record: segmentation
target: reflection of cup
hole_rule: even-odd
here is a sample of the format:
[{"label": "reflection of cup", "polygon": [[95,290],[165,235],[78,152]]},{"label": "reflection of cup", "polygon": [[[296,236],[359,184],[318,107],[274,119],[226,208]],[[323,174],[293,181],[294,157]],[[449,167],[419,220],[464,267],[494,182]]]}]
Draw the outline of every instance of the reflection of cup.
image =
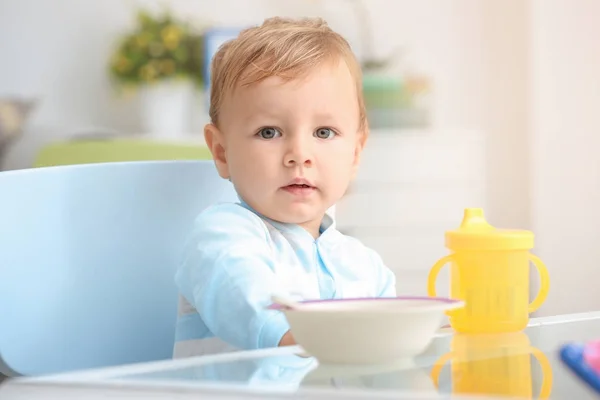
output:
[{"label": "reflection of cup", "polygon": [[413,359],[409,358],[385,364],[371,365],[333,365],[321,364],[307,374],[302,382],[302,386],[321,386],[343,388],[365,388],[385,390],[396,389],[400,391],[413,391],[421,393],[437,393],[435,386],[425,370],[416,366]]},{"label": "reflection of cup", "polygon": [[451,360],[452,393],[457,395],[472,394],[483,395],[487,394],[523,398],[532,398],[533,394],[530,355],[534,356],[541,366],[543,373],[543,378],[538,399],[548,398],[551,392],[552,384],[552,368],[546,356],[538,349],[531,346],[527,335],[521,332],[487,335],[476,335],[458,334],[453,337],[451,345],[451,351],[438,359],[431,371],[431,376],[435,385],[439,386],[439,375],[445,363]]}]

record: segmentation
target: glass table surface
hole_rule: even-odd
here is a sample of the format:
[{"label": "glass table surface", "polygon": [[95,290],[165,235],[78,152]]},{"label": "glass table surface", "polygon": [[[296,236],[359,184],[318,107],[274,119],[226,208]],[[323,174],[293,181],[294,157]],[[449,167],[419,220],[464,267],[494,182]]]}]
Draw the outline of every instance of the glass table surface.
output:
[{"label": "glass table surface", "polygon": [[366,366],[344,366],[320,365],[315,359],[303,355],[298,347],[283,348],[174,360],[130,367],[107,369],[103,372],[84,373],[52,378],[57,382],[102,383],[116,385],[134,385],[158,388],[182,388],[238,390],[248,394],[252,393],[296,395],[311,390],[337,397],[344,393],[363,393],[365,398],[383,398],[389,395],[406,398],[443,398],[453,396],[475,396],[479,398],[512,398],[593,399],[600,397],[584,384],[562,364],[558,354],[559,347],[568,342],[586,342],[600,338],[600,312],[533,319],[525,332],[496,335],[466,335],[442,333],[437,336],[425,353],[411,360],[399,360],[393,364]]}]

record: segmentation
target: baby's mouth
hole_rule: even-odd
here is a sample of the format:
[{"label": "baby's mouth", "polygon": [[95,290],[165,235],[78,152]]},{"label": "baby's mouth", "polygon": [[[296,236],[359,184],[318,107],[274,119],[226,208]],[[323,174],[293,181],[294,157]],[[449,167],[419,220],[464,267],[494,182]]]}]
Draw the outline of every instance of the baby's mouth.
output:
[{"label": "baby's mouth", "polygon": [[291,184],[285,187],[303,188],[315,188],[311,186],[306,184]]},{"label": "baby's mouth", "polygon": [[307,184],[290,184],[281,188],[283,189],[283,190],[294,195],[307,195],[314,192],[317,188]]}]

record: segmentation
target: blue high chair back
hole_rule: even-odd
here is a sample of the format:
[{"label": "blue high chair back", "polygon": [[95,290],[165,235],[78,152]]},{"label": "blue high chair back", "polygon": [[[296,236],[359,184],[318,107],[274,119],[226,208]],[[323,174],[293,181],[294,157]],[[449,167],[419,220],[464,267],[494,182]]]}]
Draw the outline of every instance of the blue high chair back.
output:
[{"label": "blue high chair back", "polygon": [[0,371],[6,375],[37,375],[171,358],[173,349],[178,296],[174,281],[174,274],[187,235],[197,214],[215,202],[238,200],[231,184],[217,176],[213,161],[166,161],[98,164],[43,168],[0,173]]}]

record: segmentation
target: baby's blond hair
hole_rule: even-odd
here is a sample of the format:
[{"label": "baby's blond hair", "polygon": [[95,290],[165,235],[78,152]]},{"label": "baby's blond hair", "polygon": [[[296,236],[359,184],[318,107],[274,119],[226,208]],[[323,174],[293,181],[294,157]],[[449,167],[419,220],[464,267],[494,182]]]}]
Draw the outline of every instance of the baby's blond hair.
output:
[{"label": "baby's blond hair", "polygon": [[230,40],[220,47],[212,60],[211,71],[210,117],[213,124],[218,125],[220,108],[226,95],[232,93],[238,85],[250,85],[276,75],[286,80],[298,78],[306,74],[312,69],[328,62],[344,61],[355,81],[358,97],[360,130],[367,133],[367,120],[363,97],[361,68],[348,43],[342,36],[330,29],[326,22],[319,18],[291,19],[276,17],[267,19],[259,26],[243,30],[236,39]]}]

